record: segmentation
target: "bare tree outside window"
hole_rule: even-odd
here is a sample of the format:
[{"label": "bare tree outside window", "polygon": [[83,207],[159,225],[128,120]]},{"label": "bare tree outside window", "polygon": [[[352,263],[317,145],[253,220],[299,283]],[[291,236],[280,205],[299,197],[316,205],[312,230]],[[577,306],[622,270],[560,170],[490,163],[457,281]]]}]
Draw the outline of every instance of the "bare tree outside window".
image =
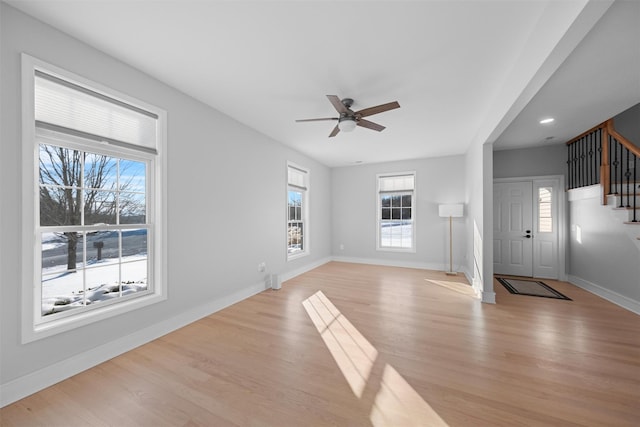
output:
[{"label": "bare tree outside window", "polygon": [[[40,226],[62,226],[108,224],[143,224],[146,220],[144,163],[118,159],[109,156],[84,152],[67,148],[41,144],[39,156],[40,204]],[[77,267],[77,250],[80,233],[73,231],[62,232],[67,243],[67,271],[75,271]]]}]

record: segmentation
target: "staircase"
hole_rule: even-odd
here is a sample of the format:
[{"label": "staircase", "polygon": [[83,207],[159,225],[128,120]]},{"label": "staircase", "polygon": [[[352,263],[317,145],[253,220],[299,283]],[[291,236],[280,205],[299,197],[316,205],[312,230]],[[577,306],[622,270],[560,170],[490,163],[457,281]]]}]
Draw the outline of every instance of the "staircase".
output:
[{"label": "staircase", "polygon": [[640,174],[637,170],[640,165],[640,148],[632,143],[616,131],[613,124],[613,118],[580,135],[567,143],[568,153],[568,183],[569,189],[585,187],[600,184],[602,191],[602,204],[611,206],[616,216],[625,224],[636,244],[640,249]]},{"label": "staircase", "polygon": [[616,193],[606,195],[607,205],[611,207],[615,217],[625,224],[625,227],[629,236],[636,241],[636,245],[640,248],[640,207],[627,206],[627,200],[640,199],[640,183],[634,183],[631,186],[631,193],[626,190],[620,190]]}]

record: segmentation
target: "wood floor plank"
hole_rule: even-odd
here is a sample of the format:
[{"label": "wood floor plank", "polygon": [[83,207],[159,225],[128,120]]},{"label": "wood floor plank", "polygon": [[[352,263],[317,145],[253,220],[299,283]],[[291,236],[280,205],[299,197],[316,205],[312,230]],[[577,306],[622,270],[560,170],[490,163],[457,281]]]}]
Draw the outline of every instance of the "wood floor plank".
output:
[{"label": "wood floor plank", "polygon": [[544,281],[574,301],[557,300],[510,294],[495,280],[497,305],[480,304],[463,276],[446,276],[444,272],[332,262],[285,282],[279,291],[266,291],[1,409],[0,421],[3,426],[284,426],[377,426],[387,425],[480,426],[638,426],[640,418],[640,317],[564,281]]}]

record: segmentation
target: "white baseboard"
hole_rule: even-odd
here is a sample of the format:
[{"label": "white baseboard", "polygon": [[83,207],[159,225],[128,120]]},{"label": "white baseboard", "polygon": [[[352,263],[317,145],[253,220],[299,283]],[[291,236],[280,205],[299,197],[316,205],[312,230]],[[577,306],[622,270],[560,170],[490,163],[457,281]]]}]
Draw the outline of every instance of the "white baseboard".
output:
[{"label": "white baseboard", "polygon": [[446,271],[447,267],[442,264],[419,262],[404,261],[383,259],[350,257],[334,256],[331,261],[341,262],[376,265],[398,267],[422,269],[431,270]]},{"label": "white baseboard", "polygon": [[5,406],[99,364],[178,329],[265,290],[265,282],[259,283],[242,289],[230,295],[200,306],[181,314],[97,347],[13,380],[1,385],[0,402],[0,408]]},{"label": "white baseboard", "polygon": [[[5,406],[88,369],[187,325],[261,292],[268,289],[265,282],[259,282],[219,299],[197,307],[151,326],[56,363],[0,385],[0,408]],[[280,280],[284,281],[331,261],[328,257],[282,275]]]},{"label": "white baseboard", "polygon": [[619,294],[589,281],[576,276],[568,275],[568,282],[609,301],[640,316],[640,302]]},{"label": "white baseboard", "polygon": [[280,276],[281,282],[284,282],[309,271],[314,269],[331,261],[333,259],[330,257],[326,257],[312,263],[307,264],[304,266],[294,270],[284,273]]}]

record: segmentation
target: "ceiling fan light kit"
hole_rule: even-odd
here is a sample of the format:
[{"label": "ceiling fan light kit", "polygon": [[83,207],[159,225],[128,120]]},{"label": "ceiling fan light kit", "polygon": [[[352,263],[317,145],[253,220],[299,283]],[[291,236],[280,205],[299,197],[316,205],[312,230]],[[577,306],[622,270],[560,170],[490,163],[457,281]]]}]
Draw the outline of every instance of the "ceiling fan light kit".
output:
[{"label": "ceiling fan light kit", "polygon": [[335,137],[340,131],[347,132],[351,132],[358,126],[363,127],[380,132],[386,128],[376,123],[363,119],[365,117],[394,109],[400,108],[400,104],[396,101],[367,108],[354,112],[350,108],[353,104],[353,99],[349,98],[345,98],[341,100],[335,95],[327,95],[327,97],[336,110],[340,115],[339,117],[308,119],[300,119],[295,122],[322,121],[331,120],[337,120],[338,122],[328,137]]},{"label": "ceiling fan light kit", "polygon": [[356,128],[357,124],[355,118],[346,116],[341,118],[340,117],[338,124],[338,128],[343,132],[350,132],[354,130]]}]

